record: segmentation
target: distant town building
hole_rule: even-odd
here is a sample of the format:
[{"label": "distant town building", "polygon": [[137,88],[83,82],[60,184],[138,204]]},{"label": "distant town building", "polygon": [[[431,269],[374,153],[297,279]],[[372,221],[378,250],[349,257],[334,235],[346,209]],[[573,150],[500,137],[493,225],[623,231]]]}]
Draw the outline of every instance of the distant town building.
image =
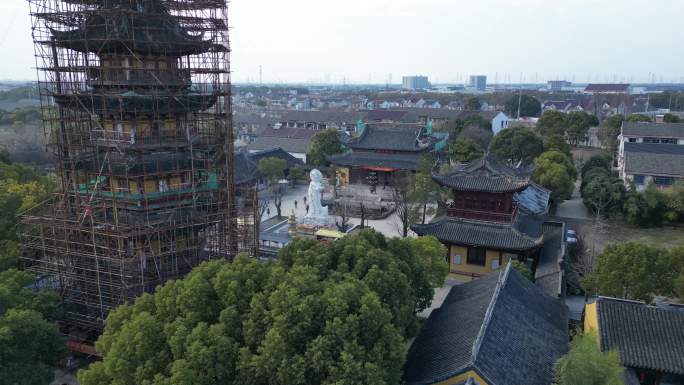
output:
[{"label": "distant town building", "polygon": [[624,122],[619,136],[618,167],[621,178],[628,187],[632,185],[640,192],[652,183],[661,188],[669,187],[679,180],[684,180],[684,123],[659,123],[637,122]]},{"label": "distant town building", "polygon": [[611,298],[600,297],[593,303],[586,305],[584,327],[585,333],[593,332],[602,351],[618,350],[620,362],[625,368],[625,384],[662,385],[684,383],[684,308],[680,305],[660,304],[656,306],[650,306],[642,302]]},{"label": "distant town building", "polygon": [[470,87],[478,91],[484,92],[486,90],[487,84],[487,77],[483,75],[473,75],[471,76],[470,77]]},{"label": "distant town building", "polygon": [[629,93],[630,89],[630,84],[589,84],[585,89],[585,93],[594,94],[625,94]]},{"label": "distant town building", "polygon": [[430,84],[427,76],[404,76],[402,84],[404,89],[414,90],[421,89],[430,89]]},{"label": "distant town building", "polygon": [[270,128],[266,130],[251,143],[247,146],[247,150],[253,153],[276,148],[281,148],[294,157],[306,162],[308,151],[313,137],[317,132],[316,130],[301,128],[283,127],[278,123],[274,128]]},{"label": "distant town building", "polygon": [[410,109],[410,111],[418,117],[418,123],[425,124],[432,122],[437,127],[440,125],[448,124],[454,120],[463,120],[471,117],[477,115],[486,121],[491,123],[492,134],[496,135],[502,130],[508,128],[510,119],[506,114],[500,111],[464,111],[445,109]]},{"label": "distant town building", "polygon": [[358,121],[364,121],[366,114],[361,112],[329,111],[290,111],[283,116],[279,121],[282,127],[287,128],[303,128],[313,130],[324,130],[332,128],[342,131],[348,131],[354,129]]},{"label": "distant town building", "polygon": [[572,83],[564,80],[550,80],[552,81],[548,81],[547,88],[549,91],[554,92],[559,92],[572,85]]}]

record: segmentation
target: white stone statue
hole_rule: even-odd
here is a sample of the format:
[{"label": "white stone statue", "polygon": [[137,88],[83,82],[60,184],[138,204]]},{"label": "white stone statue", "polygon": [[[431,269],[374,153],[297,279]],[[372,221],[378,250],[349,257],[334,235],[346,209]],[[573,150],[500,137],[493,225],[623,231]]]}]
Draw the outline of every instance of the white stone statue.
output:
[{"label": "white stone statue", "polygon": [[321,202],[321,198],[323,190],[322,179],[322,174],[319,170],[315,169],[310,172],[310,178],[311,180],[308,191],[308,198],[309,210],[305,217],[306,220],[319,224],[327,224],[329,219],[327,206],[323,206]]}]

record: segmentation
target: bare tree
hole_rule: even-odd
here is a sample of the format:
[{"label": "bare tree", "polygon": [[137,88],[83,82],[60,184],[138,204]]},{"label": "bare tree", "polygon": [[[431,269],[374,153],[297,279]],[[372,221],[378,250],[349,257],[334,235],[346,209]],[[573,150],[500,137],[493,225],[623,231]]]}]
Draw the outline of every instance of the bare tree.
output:
[{"label": "bare tree", "polygon": [[396,223],[399,234],[403,237],[407,237],[409,228],[411,224],[416,222],[419,218],[419,209],[420,205],[416,202],[412,187],[413,185],[413,181],[411,177],[405,177],[395,185],[393,193],[393,198],[395,205],[398,222]]},{"label": "bare tree", "polygon": [[339,223],[336,218],[335,222],[336,226],[340,232],[345,233],[349,230],[350,226],[348,211],[348,207],[349,207],[348,203],[344,202],[342,206],[340,211],[340,221]]},{"label": "bare tree", "polygon": [[365,227],[366,215],[366,208],[363,203],[364,202],[360,202],[359,206],[360,212],[360,227],[363,228]]}]

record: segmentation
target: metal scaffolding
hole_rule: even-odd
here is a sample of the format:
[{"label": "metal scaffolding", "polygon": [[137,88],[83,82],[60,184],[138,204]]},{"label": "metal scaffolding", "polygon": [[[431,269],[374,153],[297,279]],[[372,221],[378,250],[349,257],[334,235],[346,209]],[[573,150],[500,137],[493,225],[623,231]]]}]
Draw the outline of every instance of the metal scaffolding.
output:
[{"label": "metal scaffolding", "polygon": [[204,261],[214,258],[231,258],[241,251],[256,254],[258,234],[256,188],[251,185],[235,187],[227,5],[225,0],[29,0],[45,132],[49,140],[49,150],[62,187],[49,201],[21,216],[20,229],[26,268],[40,274],[62,293],[67,313],[67,325],[99,333],[109,311],[170,279],[179,278]]}]

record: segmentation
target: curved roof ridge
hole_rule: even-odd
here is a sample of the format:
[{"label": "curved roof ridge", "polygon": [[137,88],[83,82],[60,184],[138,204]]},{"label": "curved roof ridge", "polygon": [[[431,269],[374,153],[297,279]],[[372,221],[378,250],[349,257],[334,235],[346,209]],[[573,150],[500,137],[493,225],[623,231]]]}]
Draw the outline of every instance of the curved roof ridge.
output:
[{"label": "curved roof ridge", "polygon": [[498,298],[502,288],[506,282],[510,273],[512,266],[510,260],[504,271],[499,273],[499,278],[494,293],[488,306],[486,314],[477,337],[473,346],[471,362],[474,366],[475,364],[483,341],[493,314],[494,309],[497,303]]}]

